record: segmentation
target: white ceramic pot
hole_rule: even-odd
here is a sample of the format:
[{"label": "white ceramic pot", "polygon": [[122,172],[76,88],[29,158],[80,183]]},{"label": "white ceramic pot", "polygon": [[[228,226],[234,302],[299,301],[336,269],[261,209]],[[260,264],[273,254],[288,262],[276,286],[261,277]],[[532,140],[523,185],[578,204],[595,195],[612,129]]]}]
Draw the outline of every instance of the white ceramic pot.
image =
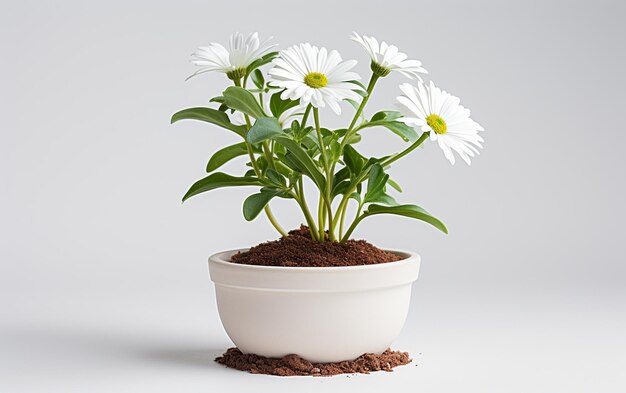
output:
[{"label": "white ceramic pot", "polygon": [[400,261],[379,264],[344,267],[279,267],[244,265],[230,262],[230,257],[238,251],[228,251],[211,256],[209,260],[210,277],[215,284],[218,311],[223,325],[229,337],[242,352],[272,357],[281,357],[288,354],[297,354],[312,362],[334,362],[353,359],[365,353],[382,353],[399,334],[404,324],[409,307],[412,283],[417,279],[421,259],[418,254],[401,251],[391,251],[407,258]]}]

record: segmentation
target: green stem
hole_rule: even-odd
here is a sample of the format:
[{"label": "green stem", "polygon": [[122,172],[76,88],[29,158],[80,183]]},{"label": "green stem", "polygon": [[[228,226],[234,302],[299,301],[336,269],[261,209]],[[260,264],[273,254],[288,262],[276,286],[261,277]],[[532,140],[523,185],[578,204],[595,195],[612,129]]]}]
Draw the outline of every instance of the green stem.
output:
[{"label": "green stem", "polygon": [[340,215],[339,228],[339,237],[340,239],[343,235],[345,218],[346,216],[347,208],[345,208],[337,213],[335,213]]},{"label": "green stem", "polygon": [[[429,132],[424,132],[419,139],[406,149],[381,163],[382,166],[385,167],[405,156],[421,145],[429,136]],[[344,196],[337,210],[342,210],[346,209],[349,197],[356,189],[358,184],[364,181],[370,175],[367,173],[361,176],[355,181],[354,185]],[[365,216],[361,216],[359,217],[357,212],[357,216],[346,233],[341,239],[342,243],[346,241],[356,226]],[[337,223],[337,216],[333,225],[334,227]]]},{"label": "green stem", "polygon": [[318,235],[321,242],[323,242],[325,238],[324,227],[325,229],[325,204],[324,204],[322,191],[321,190],[318,205],[318,217],[319,231]]},{"label": "green stem", "polygon": [[343,140],[347,140],[350,132],[354,127],[357,121],[364,109],[372,93],[374,87],[379,77],[373,73],[372,73],[367,89],[367,95],[362,99],[361,103],[356,112],[353,118],[346,134]]},{"label": "green stem", "polygon": [[[429,134],[428,132],[424,132],[413,144],[397,154],[380,163],[384,167],[385,167],[392,163],[397,161],[401,158],[405,156],[414,150],[425,141]],[[337,209],[339,211],[346,209],[350,196],[356,189],[358,185],[366,179],[369,175],[369,173],[365,173],[359,177],[354,181],[354,185],[348,192],[344,194],[339,205]],[[335,219],[332,225],[336,228],[339,216],[335,216]],[[344,235],[341,239],[342,243],[348,238]],[[349,235],[353,231],[348,230],[347,234]]]},{"label": "green stem", "polygon": [[[320,198],[323,202],[320,210],[322,219],[325,219],[326,212],[328,214],[329,230],[329,240],[336,241],[333,228],[332,228],[331,223],[333,222],[332,207],[330,204],[332,191],[332,183],[333,179],[332,174],[331,164],[329,160],[321,131],[318,108],[313,107],[313,111],[315,126],[320,145],[321,154],[326,175],[325,190],[320,190],[321,192]],[[322,233],[325,225],[320,225]]]},{"label": "green stem", "polygon": [[[371,96],[376,83],[380,77],[373,73],[371,74],[367,89],[367,95],[362,100],[341,142],[340,146],[342,151],[353,134],[357,132],[359,128],[355,128],[356,123],[361,115]],[[343,199],[338,208],[334,219],[331,224],[331,231],[333,231],[336,226],[340,212],[344,212],[347,206],[348,197],[355,191],[353,190],[346,194],[345,194]],[[337,163],[333,162],[331,167],[331,171],[333,174]],[[341,213],[342,217],[345,213]]]},{"label": "green stem", "polygon": [[429,137],[430,133],[428,132],[423,132],[419,139],[411,145],[406,149],[399,153],[391,157],[385,161],[380,164],[385,167],[405,156],[414,150],[418,147]]},{"label": "green stem", "polygon": [[264,141],[262,146],[265,157],[268,162],[268,164],[271,169],[275,169],[275,167],[274,160],[272,155],[270,146],[268,141]]},{"label": "green stem", "polygon": [[257,176],[257,177],[261,177],[261,172],[256,161],[252,147],[250,144],[246,143],[246,148],[254,170]]},{"label": "green stem", "polygon": [[304,128],[305,128],[306,123],[312,107],[312,104],[309,104],[306,108],[302,118],[302,122],[301,127]]},{"label": "green stem", "polygon": [[341,243],[345,243],[348,239],[349,241],[350,236],[362,219],[363,219],[368,215],[366,214],[362,214],[364,215],[357,216],[354,220],[344,236],[341,239]]},{"label": "green stem", "polygon": [[313,240],[318,240],[318,230],[310,211],[304,195],[304,188],[303,183],[302,176],[300,176],[297,183],[296,188],[296,194],[295,198],[304,214],[312,236]]},{"label": "green stem", "polygon": [[280,225],[277,221],[271,210],[269,204],[265,206],[264,210],[270,222],[279,233],[283,236],[288,236],[288,234]]},{"label": "green stem", "polygon": [[[283,236],[288,236],[287,232],[283,229],[277,221],[269,205],[269,204],[265,206],[264,211],[270,222],[275,229]],[[251,146],[246,140],[246,146],[249,157],[254,170],[258,178],[263,178],[262,172],[258,166]],[[246,124],[248,131],[251,127],[251,123],[249,118],[247,114],[244,114]],[[236,87],[241,87],[241,81],[238,79],[233,81]],[[244,84],[245,87],[245,81]]]},{"label": "green stem", "polygon": [[[344,224],[347,213],[347,209],[348,205],[347,203],[341,211],[341,217],[339,225],[339,238],[343,238],[344,228]],[[360,215],[363,207],[363,203],[359,201],[359,205],[356,213],[356,217]]]},{"label": "green stem", "polygon": [[329,163],[326,150],[323,139],[323,134],[322,136],[319,118],[319,113],[318,108],[313,108],[315,127],[319,142],[320,146],[320,149],[325,169],[327,169]]},{"label": "green stem", "polygon": [[[367,174],[365,174],[356,179],[351,188],[348,192],[344,194],[337,209],[338,213],[347,209],[347,204],[351,195],[356,191],[358,185],[362,182],[367,178]],[[333,229],[337,226],[339,219],[339,214],[336,214],[334,219],[331,225]]]},{"label": "green stem", "polygon": [[[344,137],[341,142],[341,152],[349,140],[352,136],[359,128],[354,128],[357,122],[369,100],[372,94],[374,87],[376,83],[380,77],[373,73],[368,84],[367,90],[367,94],[362,100],[348,128]],[[332,169],[334,172],[335,164],[337,163],[333,163]]]}]

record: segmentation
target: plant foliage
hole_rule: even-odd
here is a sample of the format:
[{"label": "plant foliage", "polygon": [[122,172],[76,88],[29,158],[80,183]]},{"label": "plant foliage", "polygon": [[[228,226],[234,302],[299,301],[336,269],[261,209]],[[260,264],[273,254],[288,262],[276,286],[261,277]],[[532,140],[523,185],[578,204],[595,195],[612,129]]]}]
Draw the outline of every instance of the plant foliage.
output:
[{"label": "plant foliage", "polygon": [[[264,212],[279,231],[285,234],[270,209],[270,202],[277,197],[291,199],[301,208],[304,220],[311,229],[313,238],[319,241],[347,241],[360,222],[369,217],[382,214],[406,217],[427,223],[445,233],[449,232],[443,222],[424,209],[416,205],[398,203],[392,193],[402,192],[400,185],[389,177],[388,173],[391,164],[413,151],[428,138],[429,133],[417,130],[403,122],[401,113],[389,110],[378,111],[368,119],[364,114],[364,109],[377,81],[381,76],[374,72],[367,87],[356,81],[351,82],[362,100],[349,99],[355,110],[351,123],[344,128],[335,129],[325,128],[320,124],[318,108],[285,98],[282,90],[273,85],[269,76],[261,68],[280,55],[276,52],[271,52],[255,60],[240,74],[228,74],[234,84],[209,101],[217,107],[198,107],[181,110],[172,116],[171,123],[183,120],[195,120],[202,121],[235,133],[239,138],[238,142],[215,151],[209,160],[205,170],[210,174],[194,183],[183,197],[183,202],[193,196],[219,188],[248,186],[256,189],[243,202],[243,216],[250,222]],[[406,143],[405,148],[392,155],[381,157],[368,157],[359,152],[358,145],[363,135],[371,132],[390,132]],[[247,166],[236,175],[216,171],[240,157],[245,157]],[[305,192],[305,185],[315,187],[315,193]]]}]

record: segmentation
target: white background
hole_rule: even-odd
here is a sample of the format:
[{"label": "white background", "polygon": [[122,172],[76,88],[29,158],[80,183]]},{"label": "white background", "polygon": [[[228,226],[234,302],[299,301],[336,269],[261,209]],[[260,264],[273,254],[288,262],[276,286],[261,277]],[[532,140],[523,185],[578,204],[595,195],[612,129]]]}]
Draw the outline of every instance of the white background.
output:
[{"label": "white background", "polygon": [[[624,103],[625,76],[623,1],[428,2],[366,1],[264,2],[239,0],[234,2],[185,1],[171,2],[3,2],[0,11],[1,77],[0,206],[0,392],[178,392],[369,391],[401,389],[424,392],[626,392],[626,303],[624,243]],[[211,359],[232,345],[220,326],[206,264],[209,253],[248,246],[277,237],[264,217],[247,224],[241,214],[241,203],[250,190],[221,190],[179,203],[188,186],[204,175],[204,165],[214,150],[237,141],[235,135],[202,123],[184,122],[169,126],[169,116],[180,108],[203,105],[228,84],[222,75],[208,74],[183,82],[194,70],[187,57],[198,46],[213,41],[224,42],[236,30],[272,35],[282,47],[304,41],[340,50],[344,58],[359,59],[358,71],[367,79],[369,63],[363,50],[346,38],[353,30],[392,42],[425,65],[435,83],[459,97],[485,129],[485,151],[468,167],[460,160],[453,168],[433,143],[393,166],[391,176],[405,187],[398,200],[420,204],[445,221],[450,229],[448,237],[420,222],[390,217],[367,219],[354,234],[382,247],[416,250],[424,258],[407,325],[394,347],[411,352],[415,362],[392,373],[321,379],[256,376],[222,368]],[[364,132],[363,152],[381,155],[402,147],[400,139],[380,128]],[[405,79],[392,74],[376,89],[368,110],[389,108]],[[274,209],[285,228],[301,223],[295,207],[281,202]],[[322,112],[322,121],[341,124],[328,109]],[[241,173],[240,161],[225,168],[232,173]]]}]

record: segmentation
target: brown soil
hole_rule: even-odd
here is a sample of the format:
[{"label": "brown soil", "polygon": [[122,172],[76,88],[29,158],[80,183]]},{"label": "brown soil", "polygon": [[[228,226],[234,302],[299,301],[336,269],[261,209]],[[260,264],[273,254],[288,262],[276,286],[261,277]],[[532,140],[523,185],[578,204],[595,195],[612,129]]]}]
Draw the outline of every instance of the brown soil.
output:
[{"label": "brown soil", "polygon": [[395,367],[408,364],[412,361],[407,352],[392,351],[388,349],[382,354],[365,354],[354,360],[335,363],[311,363],[296,355],[288,355],[281,358],[269,358],[251,354],[243,354],[238,348],[230,348],[222,356],[215,358],[216,362],[231,368],[256,374],[264,374],[280,376],[330,376],[340,374],[350,374],[359,373],[368,374],[373,371],[385,371],[390,372]]},{"label": "brown soil", "polygon": [[315,267],[351,266],[377,264],[401,260],[403,257],[378,248],[363,240],[350,240],[343,244],[328,241],[318,242],[313,240],[307,227],[301,225],[300,229],[290,231],[288,236],[272,241],[260,244],[245,252],[241,252],[232,256],[231,261],[235,263],[252,265],[275,266]]}]

